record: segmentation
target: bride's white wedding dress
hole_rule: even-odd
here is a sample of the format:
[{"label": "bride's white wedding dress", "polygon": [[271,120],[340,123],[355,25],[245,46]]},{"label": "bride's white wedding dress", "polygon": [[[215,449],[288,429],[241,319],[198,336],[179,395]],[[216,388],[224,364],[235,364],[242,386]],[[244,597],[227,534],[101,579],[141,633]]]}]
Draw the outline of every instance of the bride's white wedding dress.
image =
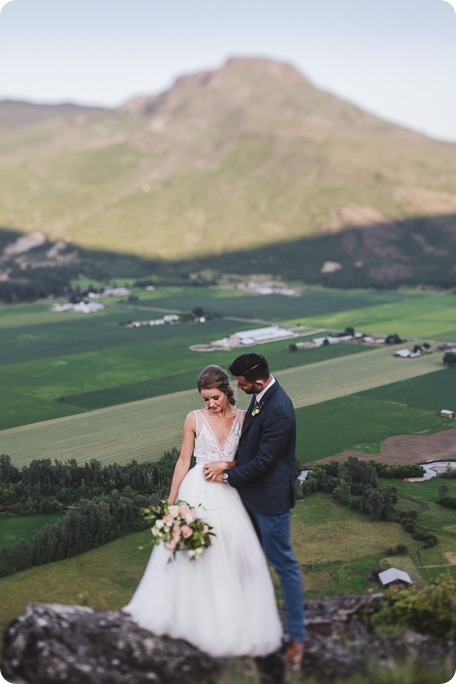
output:
[{"label": "bride's white wedding dress", "polygon": [[208,482],[203,477],[203,463],[212,460],[234,460],[241,430],[243,411],[238,410],[231,432],[225,444],[221,446],[211,429],[202,410],[195,410],[196,438],[194,452],[196,464],[186,475],[179,488],[178,498],[192,505],[202,504],[201,515],[213,528],[212,546],[192,562],[185,552],[177,552],[175,559],[168,563],[171,553],[161,544],[154,548],[144,574],[130,602],[123,610],[131,615],[136,622],[156,634],[185,639],[213,656],[266,655],[278,649],[281,643],[282,630],[268,567],[255,531],[237,491],[228,484]]}]

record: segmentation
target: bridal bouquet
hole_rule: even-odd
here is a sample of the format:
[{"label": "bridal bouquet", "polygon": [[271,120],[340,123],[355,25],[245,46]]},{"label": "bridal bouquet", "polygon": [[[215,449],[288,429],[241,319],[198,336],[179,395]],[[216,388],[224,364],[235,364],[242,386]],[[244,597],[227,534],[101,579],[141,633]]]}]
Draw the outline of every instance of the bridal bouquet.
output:
[{"label": "bridal bouquet", "polygon": [[186,551],[189,558],[195,561],[211,544],[211,536],[215,536],[212,531],[212,527],[199,517],[197,507],[192,507],[184,501],[179,501],[173,505],[169,504],[164,500],[152,508],[143,508],[142,513],[151,526],[152,538],[152,547],[163,542],[166,549],[172,552],[172,557],[175,558],[177,551]]}]

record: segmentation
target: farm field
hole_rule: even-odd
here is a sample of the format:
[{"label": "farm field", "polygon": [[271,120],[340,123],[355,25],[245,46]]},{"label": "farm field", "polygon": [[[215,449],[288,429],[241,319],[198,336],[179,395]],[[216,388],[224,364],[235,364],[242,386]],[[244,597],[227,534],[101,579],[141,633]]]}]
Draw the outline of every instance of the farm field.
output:
[{"label": "farm field", "polygon": [[[158,459],[163,452],[175,446],[179,446],[183,419],[188,411],[200,406],[196,391],[192,389],[67,417],[4,430],[0,434],[0,450],[9,455],[16,466],[21,465],[35,458],[67,459],[75,458],[79,463],[94,458],[103,463]],[[322,430],[301,414],[302,407],[318,405],[332,424],[338,419],[349,433],[351,428],[343,423],[342,414],[337,415],[330,406],[325,409],[325,403],[332,397],[345,397],[357,391],[388,382],[399,377],[405,378],[428,373],[444,373],[437,357],[432,355],[410,361],[393,359],[390,350],[382,348],[354,356],[347,356],[277,372],[277,377],[288,390],[297,410],[298,444],[307,455],[311,452],[308,440],[313,438],[316,444],[320,443],[320,457],[333,455],[334,451],[325,451],[324,440],[329,434],[333,440],[338,436],[337,430],[328,431],[323,417]],[[429,429],[444,429],[449,424],[439,417],[435,418],[430,412],[426,417],[430,422]],[[367,433],[372,430],[369,411],[365,413],[368,423],[359,422],[360,427]],[[396,416],[398,410],[394,409],[384,415],[395,419],[398,425],[404,424]],[[240,407],[246,407],[249,399],[238,391]],[[418,419],[424,415],[422,411],[412,422],[422,430],[424,426]],[[339,442],[341,448],[349,448],[344,442]],[[383,433],[388,436],[386,424]],[[358,403],[362,406],[363,400],[358,398]],[[341,408],[347,403],[341,400]],[[289,357],[300,357],[289,353]]]},{"label": "farm field", "polygon": [[[301,462],[306,463],[349,450],[363,452],[370,455],[378,455],[385,440],[394,436],[411,434],[419,437],[454,429],[454,423],[440,416],[439,409],[455,401],[455,373],[450,369],[444,369],[438,372],[407,379],[325,402],[317,405],[297,409],[298,424],[301,428],[298,434],[298,457]],[[431,446],[429,452],[424,449],[416,450],[416,462],[431,460],[434,456]],[[410,462],[410,455],[400,462]],[[327,424],[331,424],[331,430],[327,430]],[[305,431],[305,426],[312,426],[309,430]]]},{"label": "farm field", "polygon": [[[446,539],[434,549],[427,549],[422,552],[422,566],[416,564],[415,543],[397,523],[372,523],[365,516],[340,506],[329,495],[315,494],[307,499],[298,501],[292,515],[292,533],[297,557],[300,564],[308,598],[350,592],[365,592],[378,586],[367,580],[367,574],[374,567],[388,567],[392,564],[409,572],[419,586],[427,572],[426,565],[435,558],[429,555],[434,552],[440,554],[436,561],[441,561],[440,572],[453,569],[443,555],[449,548]],[[83,604],[102,609],[118,609],[127,603],[143,572],[149,556],[149,549],[139,550],[140,545],[147,543],[149,531],[129,535],[73,558],[30,569],[0,580],[0,589],[3,597],[0,607],[0,629],[22,612],[29,601],[72,604]],[[396,545],[403,542],[408,548],[408,554],[391,558],[387,554],[388,547]],[[443,509],[449,520],[452,513]]]},{"label": "farm field", "polygon": [[[193,353],[188,346],[209,341],[267,322],[279,322],[292,313],[300,317],[293,320],[311,328],[340,330],[349,325],[372,333],[374,323],[380,329],[403,335],[409,325],[421,333],[428,332],[432,321],[447,339],[456,338],[456,309],[451,309],[452,295],[438,293],[305,290],[299,297],[261,296],[234,290],[191,288],[161,288],[151,292],[138,291],[139,302],[129,304],[110,300],[106,310],[89,316],[83,314],[51,313],[49,301],[0,308],[0,326],[9,332],[0,337],[0,428],[0,451],[9,454],[16,465],[41,457],[84,460],[95,458],[103,462],[156,459],[166,450],[179,445],[183,416],[200,403],[194,387],[197,374],[208,362],[227,366],[233,354],[229,352]],[[376,451],[382,438],[408,430],[430,432],[449,427],[435,413],[437,402],[451,401],[451,387],[442,365],[442,354],[437,352],[412,360],[393,359],[391,347],[368,347],[349,343],[289,352],[287,340],[257,347],[268,356],[272,368],[291,395],[297,408],[300,453],[302,462],[365,445],[368,451]],[[205,323],[131,329],[118,324],[132,318],[148,319],[164,312],[190,311],[197,305],[219,317]],[[401,411],[392,408],[388,392],[401,394],[401,383],[408,383],[415,378],[410,394],[426,396],[429,406],[411,405]],[[245,407],[248,399],[241,393],[238,404]],[[386,395],[368,395],[381,389]],[[327,431],[328,421],[337,428]]]},{"label": "farm field", "polygon": [[[411,338],[418,337],[422,339],[456,341],[456,295],[449,293],[404,293],[396,300],[376,304],[373,296],[371,303],[366,306],[349,309],[342,308],[331,312],[326,311],[305,317],[302,322],[309,325],[323,325],[329,328],[338,329],[343,329],[348,325],[364,332],[380,334],[398,333],[401,337]],[[293,317],[288,323],[299,320]]]},{"label": "farm field", "polygon": [[[129,329],[118,324],[133,317],[131,311],[124,312],[120,304],[110,304],[109,310],[91,315],[64,313],[53,314],[56,319],[41,323],[30,310],[31,305],[21,305],[16,308],[0,307],[0,329],[5,317],[7,334],[0,336],[0,429],[56,418],[89,410],[193,388],[198,371],[209,362],[227,366],[229,359],[227,352],[214,352],[210,355],[191,352],[190,345],[219,339],[247,326],[246,322],[213,319],[203,325],[185,324],[147,328]],[[355,346],[341,345],[336,349],[315,349],[300,357],[300,364],[310,364],[316,361],[367,350]],[[273,367],[281,369],[296,365],[296,361],[288,351],[288,345],[281,342],[268,345],[268,353]],[[134,311],[134,317],[141,321],[158,315],[140,305]],[[45,320],[50,311],[43,311],[43,303],[36,303]],[[201,296],[186,303],[190,307],[201,301]],[[168,306],[161,309],[160,315],[176,309]],[[18,324],[23,315],[26,322],[22,325]],[[248,321],[248,327],[255,325]]]}]

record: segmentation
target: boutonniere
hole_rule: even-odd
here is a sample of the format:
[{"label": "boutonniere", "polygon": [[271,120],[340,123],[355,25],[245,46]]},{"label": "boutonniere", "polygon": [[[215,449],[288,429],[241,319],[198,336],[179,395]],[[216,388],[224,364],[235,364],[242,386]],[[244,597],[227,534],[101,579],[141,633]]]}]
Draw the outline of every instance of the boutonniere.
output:
[{"label": "boutonniere", "polygon": [[259,414],[262,409],[262,406],[264,406],[260,403],[256,403],[253,408],[251,414],[253,416],[255,416]]}]

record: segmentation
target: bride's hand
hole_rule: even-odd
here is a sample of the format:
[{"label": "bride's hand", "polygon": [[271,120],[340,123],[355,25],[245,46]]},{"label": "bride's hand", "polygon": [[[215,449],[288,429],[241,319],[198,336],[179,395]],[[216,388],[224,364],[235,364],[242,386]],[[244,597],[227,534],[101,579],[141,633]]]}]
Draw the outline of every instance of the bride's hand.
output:
[{"label": "bride's hand", "polygon": [[220,460],[222,461],[212,461],[205,464],[203,470],[205,479],[208,481],[220,481],[219,478],[222,472],[231,468],[235,463],[231,461]]}]

